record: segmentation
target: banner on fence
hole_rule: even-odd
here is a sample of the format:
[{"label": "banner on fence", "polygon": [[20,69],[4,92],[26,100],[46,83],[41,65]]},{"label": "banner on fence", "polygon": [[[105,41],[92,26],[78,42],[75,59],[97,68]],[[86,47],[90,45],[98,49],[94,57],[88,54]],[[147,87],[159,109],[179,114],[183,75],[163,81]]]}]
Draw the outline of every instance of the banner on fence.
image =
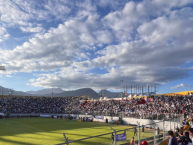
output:
[{"label": "banner on fence", "polygon": [[122,133],[124,134],[117,134],[116,137],[116,141],[122,141],[127,139],[126,133]]},{"label": "banner on fence", "polygon": [[42,115],[41,113],[40,117],[43,117],[48,118],[53,116],[51,115],[44,115],[46,114]]},{"label": "banner on fence", "polygon": [[104,116],[96,116],[93,118],[98,119],[104,119]]},{"label": "banner on fence", "polygon": [[116,135],[116,141],[118,141],[127,140],[127,136],[126,131],[125,133],[119,134]]}]

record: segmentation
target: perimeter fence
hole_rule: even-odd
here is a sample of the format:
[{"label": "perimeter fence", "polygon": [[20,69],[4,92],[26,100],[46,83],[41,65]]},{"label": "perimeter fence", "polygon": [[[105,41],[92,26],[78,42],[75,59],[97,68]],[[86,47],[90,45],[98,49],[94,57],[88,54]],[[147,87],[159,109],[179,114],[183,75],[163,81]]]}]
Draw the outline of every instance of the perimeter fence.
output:
[{"label": "perimeter fence", "polygon": [[165,120],[174,118],[178,118],[182,119],[183,118],[183,114],[169,113],[141,113],[129,112],[131,113],[125,112],[117,112],[117,113],[106,111],[82,111],[78,113],[81,114],[91,115],[98,116],[110,116],[114,117],[129,118],[142,119],[159,120],[163,120],[163,119]]},{"label": "perimeter fence", "polygon": [[[171,130],[175,132],[176,128],[180,128],[181,127],[182,117],[179,115],[169,114],[169,117],[164,119],[165,120],[149,120],[150,123],[146,123],[141,119],[133,125],[129,125],[127,129],[121,130],[114,130],[112,124],[112,132],[101,134],[94,136],[92,136],[92,132],[91,131],[91,136],[84,138],[73,140],[70,135],[66,134],[64,134],[65,142],[56,145],[130,145],[130,142],[134,136],[135,145],[136,144],[140,145],[139,144],[143,141],[147,141],[150,145],[157,145],[161,143],[163,141],[168,138],[167,133],[170,129]],[[113,142],[112,137],[113,135],[114,140]]]}]

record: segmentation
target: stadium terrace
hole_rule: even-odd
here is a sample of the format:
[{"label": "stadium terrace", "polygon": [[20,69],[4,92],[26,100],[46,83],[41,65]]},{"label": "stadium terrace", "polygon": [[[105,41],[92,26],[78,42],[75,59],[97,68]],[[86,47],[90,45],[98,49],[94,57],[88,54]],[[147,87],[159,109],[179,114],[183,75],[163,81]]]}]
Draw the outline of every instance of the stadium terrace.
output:
[{"label": "stadium terrace", "polygon": [[138,98],[108,99],[107,98],[103,99],[95,100],[83,100],[83,98],[79,96],[77,97],[57,97],[53,98],[47,97],[32,97],[0,96],[0,112],[5,114],[7,118],[9,114],[20,113],[26,113],[31,114],[35,113],[68,114],[81,114],[98,115],[102,115],[119,116],[119,113],[123,113],[124,116],[141,118],[159,118],[159,114],[165,114],[165,118],[169,116],[167,114],[173,113],[174,114],[181,114],[192,115],[193,111],[191,108],[193,107],[193,103],[192,92],[188,95],[182,96],[183,95],[169,96],[164,95]]}]

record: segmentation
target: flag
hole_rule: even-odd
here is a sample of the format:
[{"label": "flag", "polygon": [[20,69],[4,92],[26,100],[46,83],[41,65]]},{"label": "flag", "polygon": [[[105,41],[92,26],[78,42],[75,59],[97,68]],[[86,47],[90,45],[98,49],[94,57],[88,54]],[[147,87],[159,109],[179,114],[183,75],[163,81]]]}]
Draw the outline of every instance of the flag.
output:
[{"label": "flag", "polygon": [[125,95],[127,95],[127,89],[125,92]]}]

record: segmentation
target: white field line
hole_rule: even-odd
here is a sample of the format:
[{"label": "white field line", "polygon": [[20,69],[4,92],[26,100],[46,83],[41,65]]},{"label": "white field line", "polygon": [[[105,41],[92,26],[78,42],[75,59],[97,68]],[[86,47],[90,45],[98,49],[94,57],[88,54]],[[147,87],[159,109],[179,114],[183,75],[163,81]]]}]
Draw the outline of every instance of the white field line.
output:
[{"label": "white field line", "polygon": [[28,125],[15,121],[12,122],[15,122],[28,127],[42,132],[47,132],[42,130],[41,130]]}]

